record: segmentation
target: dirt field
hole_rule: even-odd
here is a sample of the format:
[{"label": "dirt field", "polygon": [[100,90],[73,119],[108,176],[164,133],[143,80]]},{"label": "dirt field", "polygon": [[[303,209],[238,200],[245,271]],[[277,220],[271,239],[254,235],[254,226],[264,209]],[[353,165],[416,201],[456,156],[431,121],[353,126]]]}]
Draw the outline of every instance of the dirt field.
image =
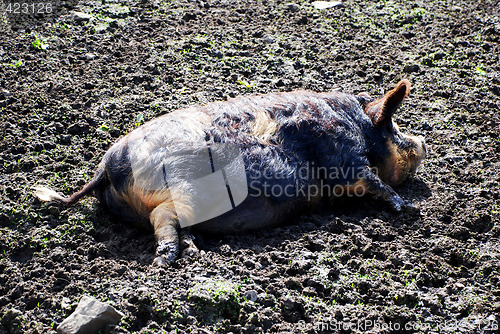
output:
[{"label": "dirt field", "polygon": [[[72,10],[88,13],[93,17],[65,15],[55,23],[39,20],[40,28],[12,30],[5,26],[0,39],[0,194],[0,333],[49,333],[74,310],[84,294],[109,303],[127,316],[108,333],[205,333],[316,332],[497,333],[500,320],[500,111],[500,16],[497,1],[345,1],[342,6],[318,11],[308,1],[128,1],[114,2],[81,0]],[[352,93],[365,91],[378,96],[406,77],[414,84],[411,94],[395,119],[409,133],[425,136],[429,154],[417,176],[396,190],[420,209],[418,213],[396,214],[375,199],[341,200],[328,211],[309,215],[281,227],[240,236],[196,236],[202,255],[199,259],[180,259],[172,268],[160,269],[151,266],[156,245],[152,233],[121,224],[103,210],[94,198],[87,198],[73,207],[41,204],[30,195],[32,185],[48,185],[69,195],[90,179],[104,152],[116,139],[151,118],[185,106],[227,99],[239,95],[302,89],[324,91],[336,88]]]}]

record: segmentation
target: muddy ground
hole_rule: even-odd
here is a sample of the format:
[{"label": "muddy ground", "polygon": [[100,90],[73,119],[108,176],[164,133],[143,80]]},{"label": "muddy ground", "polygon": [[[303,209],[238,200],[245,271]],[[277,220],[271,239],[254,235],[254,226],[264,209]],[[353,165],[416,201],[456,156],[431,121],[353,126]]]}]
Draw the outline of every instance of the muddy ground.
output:
[{"label": "muddy ground", "polygon": [[[127,316],[108,333],[162,333],[359,332],[456,333],[498,332],[500,308],[500,172],[500,61],[500,18],[496,1],[344,1],[342,6],[318,11],[307,1],[125,1],[116,2],[81,0],[72,10],[88,13],[91,17],[70,16],[66,8],[55,23],[40,17],[37,27],[12,29],[4,21],[0,44],[0,194],[0,333],[51,333],[74,309],[84,294],[109,303]],[[115,140],[148,119],[185,106],[227,99],[232,96],[298,89],[321,91],[339,88],[347,92],[380,95],[404,77],[413,83],[412,93],[395,119],[409,133],[425,136],[430,154],[416,177],[396,190],[419,208],[419,212],[397,214],[375,199],[341,200],[329,210],[305,216],[285,226],[240,236],[196,236],[202,255],[199,259],[182,259],[166,270],[152,267],[155,245],[152,233],[121,224],[108,214],[90,197],[71,207],[41,204],[31,196],[31,185],[49,185],[69,195],[90,179],[104,152]]]}]

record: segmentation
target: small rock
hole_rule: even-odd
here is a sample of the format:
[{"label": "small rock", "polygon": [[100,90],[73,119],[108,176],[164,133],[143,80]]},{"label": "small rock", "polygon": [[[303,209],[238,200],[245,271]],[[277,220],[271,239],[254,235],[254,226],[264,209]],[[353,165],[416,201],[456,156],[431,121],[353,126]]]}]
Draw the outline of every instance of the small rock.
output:
[{"label": "small rock", "polygon": [[410,65],[406,65],[403,70],[406,73],[411,73],[418,72],[420,71],[420,67],[416,64],[408,64]]},{"label": "small rock", "polygon": [[286,9],[292,12],[296,12],[300,10],[300,6],[294,3],[289,3],[285,4]]},{"label": "small rock", "polygon": [[96,58],[96,54],[92,53],[88,53],[85,55],[85,59],[88,60],[92,60]]},{"label": "small rock", "polygon": [[91,15],[86,13],[76,11],[72,11],[74,12],[71,12],[71,16],[74,21],[80,22],[84,22],[89,21],[94,19],[95,18]]},{"label": "small rock", "polygon": [[343,6],[342,2],[338,1],[315,1],[311,4],[315,7],[314,8],[321,10],[337,7],[341,7]]},{"label": "small rock", "polygon": [[105,328],[109,324],[115,324],[119,322],[124,315],[120,312],[116,311],[114,308],[107,304],[99,301],[87,296],[83,296],[74,312],[57,327],[57,332],[60,334],[73,334],[96,333]]},{"label": "small rock", "polygon": [[257,299],[257,292],[254,290],[249,290],[244,293],[245,300],[246,299],[250,301],[255,302]]},{"label": "small rock", "polygon": [[263,40],[264,43],[271,44],[275,42],[274,38],[272,36],[268,35],[264,36],[262,40]]}]

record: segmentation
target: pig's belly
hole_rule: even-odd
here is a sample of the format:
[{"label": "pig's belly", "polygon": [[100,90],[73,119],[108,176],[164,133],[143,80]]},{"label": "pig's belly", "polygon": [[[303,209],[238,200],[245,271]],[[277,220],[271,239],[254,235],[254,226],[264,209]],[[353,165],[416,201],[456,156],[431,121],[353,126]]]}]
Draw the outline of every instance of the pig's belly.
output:
[{"label": "pig's belly", "polygon": [[212,234],[241,233],[246,231],[257,230],[278,225],[294,218],[309,206],[308,202],[301,199],[292,199],[288,202],[274,203],[263,196],[257,197],[248,196],[239,206],[217,217],[193,226],[193,229],[202,232]]}]

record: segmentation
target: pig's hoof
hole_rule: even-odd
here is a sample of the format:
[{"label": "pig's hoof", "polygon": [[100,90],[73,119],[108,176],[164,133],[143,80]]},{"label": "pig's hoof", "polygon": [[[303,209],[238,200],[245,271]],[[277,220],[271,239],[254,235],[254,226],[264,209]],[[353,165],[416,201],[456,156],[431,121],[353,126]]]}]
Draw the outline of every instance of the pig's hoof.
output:
[{"label": "pig's hoof", "polygon": [[157,256],[153,261],[153,266],[158,267],[166,267],[170,265],[169,261],[163,256]]},{"label": "pig's hoof", "polygon": [[409,202],[405,202],[403,208],[404,212],[409,214],[412,215],[419,215],[420,213],[420,209],[413,204],[414,203]]},{"label": "pig's hoof", "polygon": [[391,206],[394,211],[398,212],[398,213],[402,211],[405,204],[403,200],[403,199],[398,196],[396,198],[396,196],[391,199]]},{"label": "pig's hoof", "polygon": [[199,251],[195,244],[194,243],[194,236],[191,234],[187,232],[182,232],[181,237],[180,244],[182,252],[181,257],[185,258],[186,257],[196,257],[199,255]]},{"label": "pig's hoof", "polygon": [[152,264],[159,266],[165,266],[169,265],[174,262],[177,258],[179,253],[179,247],[178,243],[174,242],[164,241],[160,241],[156,250],[157,256]]},{"label": "pig's hoof", "polygon": [[185,248],[182,252],[181,257],[186,258],[186,257],[193,258],[197,257],[199,254],[200,253],[198,249],[195,245],[192,245],[192,246]]}]

